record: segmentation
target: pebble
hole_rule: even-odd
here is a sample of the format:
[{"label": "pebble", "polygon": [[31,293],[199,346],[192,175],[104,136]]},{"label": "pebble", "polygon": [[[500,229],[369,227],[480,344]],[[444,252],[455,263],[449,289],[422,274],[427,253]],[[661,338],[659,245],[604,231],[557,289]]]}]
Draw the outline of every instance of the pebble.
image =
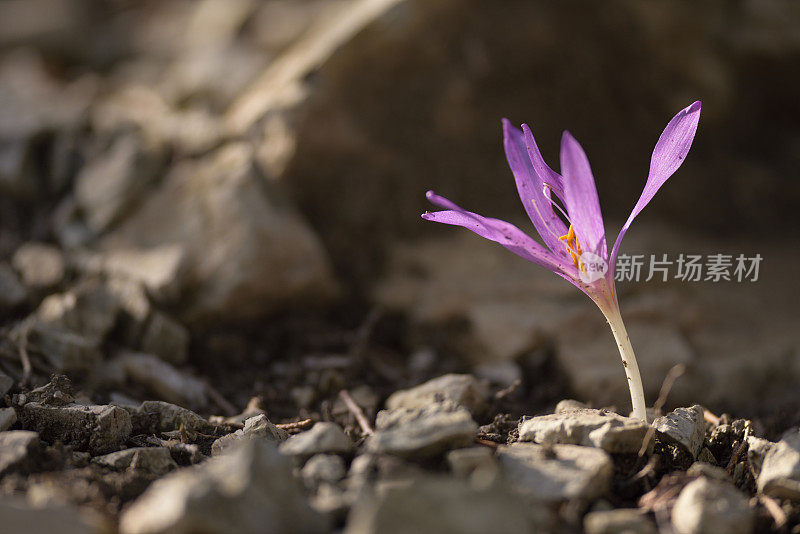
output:
[{"label": "pebble", "polygon": [[4,395],[8,393],[8,392],[14,384],[14,379],[4,373],[0,370],[0,395]]},{"label": "pebble", "polygon": [[705,435],[704,409],[697,404],[689,408],[678,408],[666,415],[656,419],[653,424],[662,439],[679,444],[691,454],[692,458],[696,458],[702,449]]},{"label": "pebble", "polygon": [[498,469],[497,461],[495,458],[491,449],[483,446],[478,446],[452,450],[447,453],[446,459],[452,473],[459,477],[465,478],[471,475],[477,471],[491,473]]},{"label": "pebble", "polygon": [[749,503],[749,499],[731,484],[727,482],[701,477],[691,482],[684,487],[675,503],[671,516],[673,528],[677,534],[714,534],[718,533],[735,534],[748,534],[754,530],[754,512]]},{"label": "pebble", "polygon": [[325,519],[310,508],[285,458],[276,451],[274,445],[263,441],[250,440],[232,452],[211,459],[195,467],[180,469],[152,483],[146,492],[124,510],[121,516],[119,530],[121,534],[224,534],[252,534],[290,532],[313,534],[328,531]]},{"label": "pebble", "polygon": [[141,350],[146,353],[154,354],[166,362],[175,365],[180,365],[187,362],[189,341],[189,332],[185,327],[166,314],[157,310],[152,312],[142,335]]},{"label": "pebble", "polygon": [[216,427],[193,411],[164,401],[144,401],[137,409],[133,410],[134,425],[137,429],[137,433],[144,433],[167,432],[182,429],[206,433],[213,433]]},{"label": "pebble", "polygon": [[321,483],[335,483],[344,478],[346,471],[344,462],[340,456],[331,454],[316,454],[309,459],[303,467],[300,472],[301,477],[309,488],[315,488]]},{"label": "pebble", "polygon": [[230,434],[218,438],[212,445],[212,454],[216,456],[238,445],[244,441],[249,440],[262,439],[275,442],[280,442],[285,440],[289,437],[287,433],[270,422],[264,414],[260,414],[246,419],[244,423],[244,428]]},{"label": "pebble", "polygon": [[12,471],[23,470],[33,460],[32,456],[37,455],[40,449],[39,437],[37,433],[25,430],[13,430],[0,432],[0,476]]},{"label": "pebble", "polygon": [[126,378],[135,383],[145,388],[156,397],[172,403],[194,407],[204,407],[207,403],[206,385],[203,381],[181,371],[155,355],[124,350],[119,352],[112,362],[118,364],[123,371]]},{"label": "pebble", "polygon": [[465,408],[474,414],[485,409],[489,394],[485,385],[480,381],[471,375],[463,374],[447,374],[431,380],[410,389],[395,392],[386,400],[386,408],[390,410],[423,408],[434,402],[440,402],[444,400],[449,400]]},{"label": "pebble", "polygon": [[450,449],[469,446],[473,443],[478,427],[467,410],[451,401],[432,404],[420,409],[408,409],[386,410],[379,412],[376,421],[376,432],[367,439],[367,451],[378,453],[385,453],[403,456],[431,456]]},{"label": "pebble", "polygon": [[574,411],[578,411],[591,408],[586,404],[581,402],[573,399],[564,399],[558,402],[554,410],[554,414],[562,414],[568,412]]},{"label": "pebble", "polygon": [[759,491],[774,497],[800,501],[800,430],[796,428],[785,433],[780,441],[770,447],[764,458],[758,478],[757,483]]},{"label": "pebble", "polygon": [[766,455],[774,443],[764,439],[753,436],[747,436],[746,440],[748,447],[747,457],[749,466],[754,477],[758,478]]},{"label": "pebble", "polygon": [[50,443],[60,441],[71,446],[77,450],[84,450],[96,455],[117,450],[129,437],[132,429],[131,416],[123,408],[109,405],[92,405],[70,404],[63,406],[53,406],[35,402],[29,402],[23,406],[21,413],[21,423],[24,428],[36,431],[42,439]]},{"label": "pebble", "polygon": [[725,469],[702,461],[695,461],[689,468],[686,473],[690,476],[704,476],[711,479],[728,482],[731,480]]},{"label": "pebble", "polygon": [[16,412],[14,408],[8,407],[10,408],[0,408],[0,432],[4,431],[10,428],[17,421],[17,417]]},{"label": "pebble", "polygon": [[28,242],[19,247],[14,254],[11,262],[13,267],[19,272],[24,285],[31,288],[38,289],[52,287],[61,282],[65,273],[65,262],[60,250],[54,246],[42,243]]},{"label": "pebble", "polygon": [[169,450],[164,447],[135,447],[96,457],[91,461],[95,464],[119,471],[128,469],[145,472],[153,475],[162,476],[178,467],[176,463],[171,456]]},{"label": "pebble", "polygon": [[322,453],[348,453],[352,451],[354,445],[338,424],[330,422],[318,422],[309,430],[291,436],[279,446],[280,452],[286,455],[295,456],[303,458]]},{"label": "pebble", "polygon": [[611,453],[634,453],[640,451],[648,426],[645,422],[603,410],[589,409],[574,409],[560,413],[534,417],[521,421],[519,425],[519,440],[547,444],[561,443],[601,448]]},{"label": "pebble", "polygon": [[538,501],[551,502],[558,502],[576,498],[594,499],[609,492],[613,473],[613,464],[609,454],[598,448],[564,444],[544,445],[529,443],[515,443],[510,445],[503,445],[498,448],[498,457],[504,473],[516,488],[528,494]]},{"label": "pebble", "polygon": [[657,529],[653,522],[642,511],[635,509],[624,509],[596,511],[588,513],[584,518],[584,529],[587,534],[657,534]]}]

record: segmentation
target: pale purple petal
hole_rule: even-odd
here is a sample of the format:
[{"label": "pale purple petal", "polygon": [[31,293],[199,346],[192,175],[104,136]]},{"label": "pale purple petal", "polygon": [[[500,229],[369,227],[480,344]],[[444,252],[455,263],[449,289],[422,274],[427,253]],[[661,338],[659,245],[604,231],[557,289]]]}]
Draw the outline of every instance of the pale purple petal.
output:
[{"label": "pale purple petal", "polygon": [[495,242],[527,260],[542,266],[554,272],[571,272],[575,269],[568,266],[535,240],[510,223],[497,219],[486,217],[464,210],[455,204],[429,190],[426,195],[431,202],[439,206],[453,208],[446,211],[428,212],[422,214],[422,218],[426,220],[464,227],[485,238]]},{"label": "pale purple petal", "polygon": [[564,187],[564,200],[566,209],[582,250],[594,252],[603,258],[607,258],[604,225],[594,180],[588,160],[582,148],[569,132],[565,131],[562,137],[560,156]]},{"label": "pale purple petal", "polygon": [[643,191],[625,224],[623,226],[614,244],[611,257],[611,267],[615,265],[622,239],[635,218],[650,201],[665,182],[682,164],[690,149],[698,126],[701,109],[701,102],[697,101],[678,113],[668,124],[662,133],[654,149],[651,159],[649,174]]},{"label": "pale purple petal", "polygon": [[526,148],[533,168],[544,184],[548,185],[549,190],[552,190],[562,200],[564,196],[563,191],[563,181],[562,176],[555,172],[546,164],[536,143],[531,130],[527,124],[523,124],[522,127]]},{"label": "pale purple petal", "polygon": [[[508,162],[514,176],[518,192],[525,210],[545,244],[552,252],[565,259],[567,255],[564,243],[557,238],[565,234],[567,230],[562,220],[554,213],[550,199],[549,190],[546,194],[543,190],[544,182],[533,166],[526,147],[522,132],[511,125],[507,119],[503,119],[504,146]],[[560,175],[556,184],[560,186]]]}]

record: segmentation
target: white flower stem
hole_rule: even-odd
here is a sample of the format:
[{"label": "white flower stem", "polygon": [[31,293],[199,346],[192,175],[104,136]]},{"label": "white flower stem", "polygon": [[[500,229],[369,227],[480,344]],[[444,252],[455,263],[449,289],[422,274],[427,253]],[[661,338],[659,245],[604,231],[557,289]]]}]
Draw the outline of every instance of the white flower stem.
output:
[{"label": "white flower stem", "polygon": [[633,409],[632,417],[647,421],[645,399],[643,386],[637,362],[620,312],[618,306],[614,305],[608,309],[604,309],[603,311],[614,336],[618,347],[624,368],[631,396]]}]

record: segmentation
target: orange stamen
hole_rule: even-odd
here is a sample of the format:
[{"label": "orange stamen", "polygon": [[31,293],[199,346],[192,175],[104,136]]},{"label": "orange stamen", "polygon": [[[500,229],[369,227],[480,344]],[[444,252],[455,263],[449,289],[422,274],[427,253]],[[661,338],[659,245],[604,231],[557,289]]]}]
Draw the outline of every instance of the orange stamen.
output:
[{"label": "orange stamen", "polygon": [[564,240],[568,250],[573,260],[573,262],[576,268],[582,269],[582,265],[579,260],[582,253],[581,249],[574,231],[573,225],[570,224],[567,234],[558,238],[560,240]]}]

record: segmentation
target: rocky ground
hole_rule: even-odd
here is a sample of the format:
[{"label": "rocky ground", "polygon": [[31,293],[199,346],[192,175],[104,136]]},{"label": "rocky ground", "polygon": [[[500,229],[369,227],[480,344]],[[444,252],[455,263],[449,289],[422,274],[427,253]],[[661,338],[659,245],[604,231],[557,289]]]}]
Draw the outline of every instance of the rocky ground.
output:
[{"label": "rocky ground", "polygon": [[[0,5],[0,531],[100,533],[344,532],[800,532],[800,371],[796,304],[789,299],[800,255],[785,242],[794,218],[783,216],[800,196],[792,176],[797,148],[791,110],[796,94],[770,82],[770,72],[791,72],[798,51],[792,3],[751,2],[660,12],[619,1],[619,17],[605,18],[590,1],[567,6],[513,1],[507,11],[469,0],[178,0],[160,1],[28,0]],[[567,283],[473,237],[422,225],[423,191],[432,186],[478,201],[486,214],[521,214],[499,144],[499,116],[533,113],[540,131],[556,134],[568,123],[591,148],[606,213],[622,218],[636,194],[643,178],[635,156],[619,158],[619,145],[640,151],[643,166],[653,140],[639,139],[699,94],[705,99],[702,139],[659,205],[675,224],[637,225],[626,242],[625,253],[761,253],[766,260],[758,284],[620,284],[622,309],[640,360],[649,401],[659,400],[652,427],[626,417],[627,391],[611,336],[598,312]],[[585,78],[560,75],[564,63],[601,80],[587,98]],[[620,84],[607,76],[622,64],[640,83]],[[683,36],[680,62],[662,53],[674,49],[676,27]],[[659,89],[665,75],[678,88],[668,95]],[[687,15],[726,24],[684,24]],[[754,105],[747,98],[767,94],[770,105]],[[729,234],[701,233],[698,221]]]}]

